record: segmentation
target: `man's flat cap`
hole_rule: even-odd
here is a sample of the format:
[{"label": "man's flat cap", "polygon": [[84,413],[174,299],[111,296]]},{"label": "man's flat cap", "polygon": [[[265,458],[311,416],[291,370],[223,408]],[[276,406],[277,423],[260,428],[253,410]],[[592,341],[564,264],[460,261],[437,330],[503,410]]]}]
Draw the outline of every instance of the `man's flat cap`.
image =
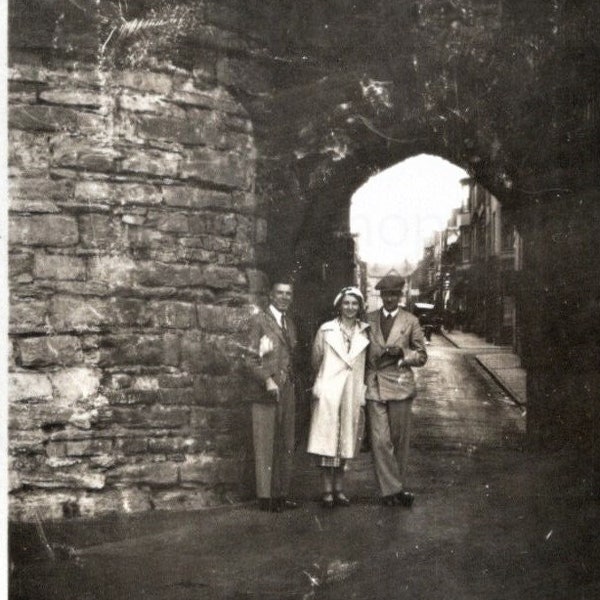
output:
[{"label": "man's flat cap", "polygon": [[394,275],[388,275],[384,277],[376,284],[375,289],[381,291],[402,291],[405,285],[405,281],[402,277]]}]

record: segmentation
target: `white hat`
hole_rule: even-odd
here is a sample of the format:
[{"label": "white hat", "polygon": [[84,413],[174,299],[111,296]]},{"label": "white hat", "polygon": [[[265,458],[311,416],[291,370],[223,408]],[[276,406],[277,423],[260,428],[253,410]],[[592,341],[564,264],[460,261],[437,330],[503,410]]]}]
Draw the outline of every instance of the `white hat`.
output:
[{"label": "white hat", "polygon": [[364,298],[359,288],[352,286],[349,286],[342,288],[335,298],[333,304],[335,308],[343,297],[348,294],[356,296],[361,302],[361,304],[364,304]]}]

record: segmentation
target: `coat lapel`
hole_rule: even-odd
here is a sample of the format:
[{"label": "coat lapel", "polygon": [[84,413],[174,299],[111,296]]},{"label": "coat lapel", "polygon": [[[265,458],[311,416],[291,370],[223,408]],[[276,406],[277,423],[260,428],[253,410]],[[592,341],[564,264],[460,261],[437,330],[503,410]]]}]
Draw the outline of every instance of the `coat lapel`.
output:
[{"label": "coat lapel", "polygon": [[[353,361],[364,349],[368,345],[369,341],[366,335],[360,335],[354,334],[352,340],[350,351],[346,351],[346,346],[340,326],[338,322],[334,321],[327,330],[328,334],[326,337],[326,341],[339,357],[350,366]],[[369,325],[365,323],[359,323],[361,334]]]},{"label": "coat lapel", "polygon": [[399,345],[394,342],[397,342],[403,336],[406,325],[405,316],[402,310],[400,309],[395,319],[391,330],[387,340],[386,345],[390,346]]},{"label": "coat lapel", "polygon": [[383,336],[380,323],[381,315],[381,310],[379,310],[375,312],[374,311],[372,320],[370,323],[373,338],[376,343],[381,346],[386,346],[386,341]]},{"label": "coat lapel", "polygon": [[289,340],[287,340],[273,313],[267,308],[264,312],[266,317],[267,323],[269,324],[270,328],[274,335],[280,339],[283,344],[289,345]]}]

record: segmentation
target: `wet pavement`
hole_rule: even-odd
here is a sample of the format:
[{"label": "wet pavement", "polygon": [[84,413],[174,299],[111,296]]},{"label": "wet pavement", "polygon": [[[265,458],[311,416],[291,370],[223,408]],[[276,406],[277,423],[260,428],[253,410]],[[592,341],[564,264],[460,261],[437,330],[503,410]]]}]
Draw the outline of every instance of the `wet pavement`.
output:
[{"label": "wet pavement", "polygon": [[[260,513],[253,503],[186,513],[151,513],[44,524],[41,528],[22,525],[12,527],[10,599],[78,600],[123,599],[182,600],[224,599],[228,600],[331,599],[591,599],[600,597],[600,504],[589,496],[585,467],[568,454],[540,455],[523,448],[525,423],[522,411],[477,360],[472,349],[456,347],[437,335],[429,346],[430,362],[419,372],[408,486],[417,494],[413,509],[380,506],[369,454],[361,454],[347,473],[347,491],[354,501],[351,507],[326,511],[318,505],[318,472],[300,446],[296,458],[295,497],[303,501],[300,509],[279,514]],[[39,535],[45,536],[54,556],[45,551]]]}]

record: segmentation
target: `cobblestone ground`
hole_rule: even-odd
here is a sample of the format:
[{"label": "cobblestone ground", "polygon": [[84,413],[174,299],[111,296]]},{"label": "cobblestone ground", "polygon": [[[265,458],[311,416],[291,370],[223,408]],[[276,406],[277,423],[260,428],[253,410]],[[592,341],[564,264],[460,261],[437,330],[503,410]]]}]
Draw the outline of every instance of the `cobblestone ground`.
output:
[{"label": "cobblestone ground", "polygon": [[[369,455],[363,453],[348,473],[348,490],[355,501],[350,508],[325,511],[314,501],[318,494],[318,475],[299,443],[295,493],[303,502],[301,509],[280,514],[261,513],[252,505],[189,513],[156,513],[47,527],[44,531],[50,543],[62,542],[63,552],[53,560],[17,561],[11,573],[11,599],[39,598],[68,600],[123,599],[179,600],[204,599],[360,599],[590,599],[600,597],[600,506],[587,495],[586,472],[567,455],[540,456],[523,449],[524,416],[468,354],[434,337],[428,365],[419,374],[420,399],[415,406],[413,446],[410,462],[409,487],[418,495],[412,510],[379,506]],[[25,529],[15,529],[15,536],[26,542]]]}]

